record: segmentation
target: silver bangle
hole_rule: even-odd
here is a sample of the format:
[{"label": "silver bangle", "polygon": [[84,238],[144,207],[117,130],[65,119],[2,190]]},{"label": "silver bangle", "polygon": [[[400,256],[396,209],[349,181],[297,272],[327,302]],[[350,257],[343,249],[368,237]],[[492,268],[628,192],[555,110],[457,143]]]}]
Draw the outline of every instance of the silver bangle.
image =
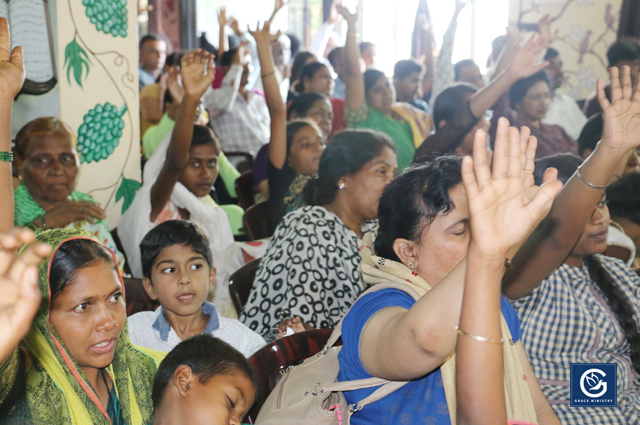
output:
[{"label": "silver bangle", "polygon": [[588,186],[595,189],[602,190],[607,188],[611,183],[611,182],[603,186],[599,186],[591,183],[584,178],[581,173],[581,165],[577,170],[577,174],[581,181],[587,185]]}]

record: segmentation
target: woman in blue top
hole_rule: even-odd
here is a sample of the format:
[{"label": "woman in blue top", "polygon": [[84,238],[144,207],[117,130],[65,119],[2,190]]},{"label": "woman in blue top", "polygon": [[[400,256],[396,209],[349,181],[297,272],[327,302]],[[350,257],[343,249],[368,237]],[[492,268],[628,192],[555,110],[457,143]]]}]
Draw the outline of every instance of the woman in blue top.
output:
[{"label": "woman in blue top", "polygon": [[[353,424],[405,423],[456,424],[455,377],[455,357],[450,356],[455,348],[465,270],[465,261],[470,237],[468,204],[461,173],[461,157],[441,157],[429,164],[410,169],[390,183],[383,193],[379,207],[379,227],[377,236],[365,236],[362,257],[363,280],[369,284],[392,282],[406,285],[422,296],[419,301],[401,290],[385,289],[364,296],[355,303],[345,318],[342,327],[343,348],[340,353],[340,381],[362,379],[374,376],[391,380],[410,380],[407,385],[356,413],[351,420]],[[510,391],[507,401],[508,418],[548,424],[560,424],[540,390],[520,342],[520,328],[517,314],[503,297],[500,304],[503,319],[502,326],[505,371],[504,381]],[[496,163],[506,163],[510,144],[508,123],[505,119],[501,124],[501,135],[496,141]],[[376,388],[345,392],[348,403],[356,403],[368,395]],[[528,187],[519,179],[521,196]],[[518,145],[518,170],[522,170]]]}]

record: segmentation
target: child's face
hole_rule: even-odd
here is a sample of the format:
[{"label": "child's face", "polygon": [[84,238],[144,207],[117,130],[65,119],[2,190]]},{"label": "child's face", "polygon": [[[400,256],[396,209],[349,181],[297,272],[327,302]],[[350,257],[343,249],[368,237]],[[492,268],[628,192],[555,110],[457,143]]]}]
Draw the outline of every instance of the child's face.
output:
[{"label": "child's face", "polygon": [[218,175],[218,149],[212,142],[207,144],[191,147],[190,154],[189,164],[184,170],[179,180],[188,190],[198,197],[202,197],[208,195]]},{"label": "child's face", "polygon": [[182,245],[173,245],[162,250],[158,255],[152,267],[151,274],[151,281],[144,279],[144,286],[151,299],[158,299],[164,310],[180,316],[190,316],[198,313],[207,297],[208,292],[212,290],[215,281],[216,271],[214,267],[209,268],[207,261],[202,255],[195,252],[191,247]]},{"label": "child's face", "polygon": [[255,395],[255,389],[252,382],[244,374],[234,373],[215,376],[204,385],[196,381],[192,386],[188,404],[185,404],[183,423],[198,425],[213,424],[240,425],[253,404]]}]

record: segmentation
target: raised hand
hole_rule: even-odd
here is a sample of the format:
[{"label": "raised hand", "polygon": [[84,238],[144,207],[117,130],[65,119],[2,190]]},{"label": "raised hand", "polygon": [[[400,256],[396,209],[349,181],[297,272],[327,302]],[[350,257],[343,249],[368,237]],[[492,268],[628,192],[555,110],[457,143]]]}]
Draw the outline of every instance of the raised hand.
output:
[{"label": "raised hand", "polygon": [[280,29],[276,34],[270,34],[270,29],[271,21],[265,21],[261,29],[259,23],[257,23],[255,31],[252,31],[249,27],[248,31],[255,40],[257,44],[265,43],[269,45],[277,40],[281,35]]},{"label": "raised hand", "polygon": [[185,93],[195,98],[200,99],[205,92],[212,84],[214,77],[214,72],[215,68],[213,62],[213,55],[201,49],[195,49],[184,56],[181,61],[181,69],[182,81]]},{"label": "raised hand", "polygon": [[616,67],[610,67],[611,79],[611,102],[607,99],[604,89],[604,84],[600,79],[597,83],[598,98],[604,114],[604,123],[603,136],[601,144],[605,147],[623,154],[640,146],[640,85],[633,91],[629,65],[622,66],[622,78],[620,78],[620,70]]},{"label": "raised hand", "polygon": [[37,284],[37,264],[50,253],[51,249],[47,244],[35,244],[27,248],[21,255],[17,255],[18,248],[33,241],[35,235],[27,229],[15,229],[7,234],[0,234],[0,292],[2,296],[0,300],[0,361],[4,360],[18,345],[29,329],[34,316],[40,304],[41,297]]},{"label": "raised hand", "polygon": [[540,63],[538,62],[541,54],[548,45],[548,43],[545,38],[535,34],[532,35],[524,46],[518,48],[508,68],[509,72],[514,78],[519,79],[528,77],[547,67],[550,64],[546,61]]},{"label": "raised hand", "polygon": [[282,8],[288,4],[288,0],[275,0],[274,10],[268,22],[272,22],[277,14]]},{"label": "raised hand", "polygon": [[73,201],[69,200],[61,203],[44,214],[44,219],[47,228],[63,228],[75,221],[80,220],[84,220],[91,223],[96,223],[98,219],[106,219],[106,213],[98,204],[86,201]]},{"label": "raised hand", "polygon": [[172,66],[165,75],[167,75],[167,82],[166,80],[167,87],[173,99],[174,103],[181,104],[185,91],[182,85],[181,78],[180,68],[177,66]]},{"label": "raised hand", "polygon": [[226,26],[229,22],[230,18],[227,18],[226,12],[226,8],[224,6],[219,9],[218,14],[218,21],[219,25],[221,28]]},{"label": "raised hand", "polygon": [[245,33],[244,32],[240,27],[239,22],[235,17],[229,17],[228,19],[228,23],[229,27],[233,30],[236,35],[241,36]]},{"label": "raised hand", "polygon": [[455,13],[458,14],[465,8],[468,2],[468,1],[459,0],[455,0]]},{"label": "raised hand", "polygon": [[560,31],[557,29],[554,31],[551,30],[551,24],[555,21],[550,16],[550,14],[546,14],[538,21],[539,30],[542,37],[544,37],[549,44],[556,39]]},{"label": "raised hand", "polygon": [[357,23],[358,15],[358,11],[351,13],[348,8],[347,8],[343,5],[337,5],[336,7],[338,12],[342,15],[347,23],[348,23],[349,27],[354,27]]},{"label": "raised hand", "polygon": [[9,27],[6,18],[0,18],[0,95],[6,100],[12,101],[19,92],[22,87],[25,78],[24,57],[22,47],[18,46],[11,51],[11,43]]},{"label": "raised hand", "polygon": [[490,171],[486,156],[486,133],[480,130],[475,134],[473,159],[467,156],[463,160],[462,175],[468,198],[471,221],[472,243],[484,254],[490,256],[505,256],[511,248],[521,243],[544,217],[550,208],[554,198],[563,186],[557,179],[548,179],[530,200],[522,180],[521,139],[518,130],[510,127],[507,119],[501,117],[498,126],[492,172]]}]

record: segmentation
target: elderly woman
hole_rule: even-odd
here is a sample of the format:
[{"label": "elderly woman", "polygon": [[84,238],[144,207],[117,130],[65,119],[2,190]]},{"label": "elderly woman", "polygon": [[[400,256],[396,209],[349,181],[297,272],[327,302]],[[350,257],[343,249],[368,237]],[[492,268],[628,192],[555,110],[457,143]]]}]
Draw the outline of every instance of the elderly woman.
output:
[{"label": "elderly woman", "polygon": [[339,7],[339,11],[344,17],[348,24],[347,38],[345,46],[347,72],[345,104],[345,113],[347,126],[351,128],[370,129],[382,132],[390,136],[397,146],[399,171],[411,164],[416,148],[420,146],[431,130],[431,116],[420,110],[405,103],[396,103],[395,92],[391,81],[379,70],[368,70],[363,74],[360,68],[358,48],[356,40],[357,28],[357,14],[353,14],[343,7]]},{"label": "elderly woman", "polygon": [[361,278],[359,248],[366,220],[376,220],[378,201],[383,189],[392,178],[397,167],[395,148],[392,141],[383,134],[366,131],[345,131],[335,136],[321,158],[318,177],[307,184],[305,194],[307,206],[287,214],[277,228],[259,268],[247,303],[240,318],[248,326],[268,339],[274,339],[278,331],[277,324],[296,315],[311,327],[332,328],[347,311],[351,304],[364,289]]},{"label": "elderly woman", "polygon": [[28,227],[38,233],[47,229],[64,228],[86,230],[116,254],[120,267],[124,266],[124,256],[118,251],[105,221],[106,216],[105,212],[90,195],[74,190],[77,182],[79,162],[76,146],[76,140],[70,127],[59,119],[50,117],[36,119],[26,124],[18,133],[15,140],[15,162],[21,182],[14,193],[15,201],[14,225]]},{"label": "elderly woman", "polygon": [[54,229],[39,234],[36,240],[50,246],[54,252],[38,264],[38,285],[42,301],[31,328],[21,342],[12,347],[11,354],[0,363],[0,410],[3,419],[11,423],[64,424],[118,424],[143,425],[153,421],[152,383],[158,366],[164,354],[132,345],[125,330],[126,326],[126,314],[123,283],[117,268],[114,254],[99,243],[86,232],[73,229]]}]

